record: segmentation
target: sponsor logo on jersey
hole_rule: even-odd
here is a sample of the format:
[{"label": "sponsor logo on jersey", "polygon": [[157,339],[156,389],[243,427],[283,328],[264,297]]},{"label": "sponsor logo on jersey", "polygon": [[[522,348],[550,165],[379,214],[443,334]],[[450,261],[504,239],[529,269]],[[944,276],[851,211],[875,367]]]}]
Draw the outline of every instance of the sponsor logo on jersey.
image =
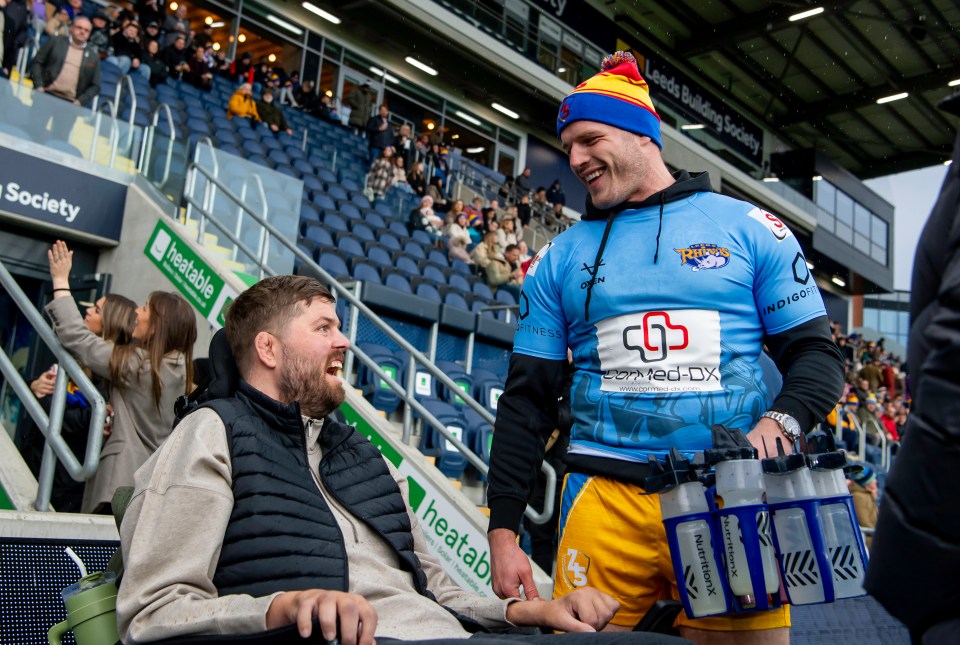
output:
[{"label": "sponsor logo on jersey", "polygon": [[808,284],[811,276],[810,270],[802,253],[798,252],[797,253],[792,263],[792,268],[793,278],[796,283],[803,285]]},{"label": "sponsor logo on jersey", "polygon": [[783,241],[792,234],[789,228],[778,218],[772,214],[757,208],[755,208],[748,213],[748,216],[765,226],[773,235],[777,239],[778,243]]},{"label": "sponsor logo on jersey", "polygon": [[565,578],[569,586],[574,587],[581,587],[588,584],[588,574],[591,562],[590,558],[586,553],[568,547],[561,557],[561,563]]},{"label": "sponsor logo on jersey", "polygon": [[601,258],[600,263],[592,266],[582,262],[581,272],[587,272],[589,277],[582,281],[580,287],[582,289],[587,289],[591,284],[595,285],[605,282],[605,277],[597,275],[601,267],[605,266],[605,262]]},{"label": "sponsor logo on jersey", "polygon": [[531,261],[527,269],[526,277],[531,277],[535,275],[538,266],[546,254],[554,244],[552,241],[542,247]]},{"label": "sponsor logo on jersey", "polygon": [[721,390],[720,363],[720,320],[718,310],[682,310],[638,312],[610,318],[597,323],[598,352],[602,373],[601,391],[635,393],[706,392]]},{"label": "sponsor logo on jersey", "polygon": [[680,256],[681,265],[690,266],[693,272],[697,272],[701,270],[716,269],[722,268],[730,262],[730,250],[725,247],[721,247],[711,243],[696,243],[686,248],[674,249]]},{"label": "sponsor logo on jersey", "polygon": [[763,306],[762,311],[763,316],[767,316],[783,309],[795,303],[807,300],[809,298],[819,297],[819,291],[816,285],[809,285],[783,298],[779,298],[775,302]]}]

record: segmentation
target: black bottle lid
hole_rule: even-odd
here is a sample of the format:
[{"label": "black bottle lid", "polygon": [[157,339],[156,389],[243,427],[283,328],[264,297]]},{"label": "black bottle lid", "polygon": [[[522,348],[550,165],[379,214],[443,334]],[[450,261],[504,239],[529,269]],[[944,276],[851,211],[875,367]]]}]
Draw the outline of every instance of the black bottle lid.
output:
[{"label": "black bottle lid", "polygon": [[778,452],[778,457],[769,457],[762,460],[762,466],[764,473],[775,474],[786,474],[798,470],[807,466],[807,460],[805,455],[797,453],[785,456],[782,439],[778,437],[776,441]]},{"label": "black bottle lid", "polygon": [[733,428],[727,428],[718,424],[711,427],[714,448],[709,449],[704,452],[704,457],[707,464],[714,465],[723,461],[754,459],[758,459],[758,451],[749,441],[741,430]]},{"label": "black bottle lid", "polygon": [[844,468],[848,463],[846,455],[836,449],[835,437],[831,434],[818,430],[809,434],[807,438],[806,448],[810,468],[818,470],[833,470]]},{"label": "black bottle lid", "polygon": [[676,448],[672,448],[666,459],[666,464],[661,464],[652,454],[648,459],[652,474],[645,478],[645,493],[657,493],[687,483],[698,481],[697,475],[689,459],[685,458]]}]

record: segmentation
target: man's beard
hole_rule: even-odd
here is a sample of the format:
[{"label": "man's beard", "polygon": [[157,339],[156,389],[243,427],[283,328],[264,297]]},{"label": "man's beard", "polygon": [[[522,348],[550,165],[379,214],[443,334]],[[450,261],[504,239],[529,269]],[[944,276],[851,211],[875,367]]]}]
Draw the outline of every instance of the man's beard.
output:
[{"label": "man's beard", "polygon": [[327,381],[327,370],[329,364],[318,365],[283,348],[283,364],[279,373],[278,391],[283,403],[299,402],[301,414],[313,418],[323,418],[343,403],[345,396],[344,387],[338,382],[335,386]]}]

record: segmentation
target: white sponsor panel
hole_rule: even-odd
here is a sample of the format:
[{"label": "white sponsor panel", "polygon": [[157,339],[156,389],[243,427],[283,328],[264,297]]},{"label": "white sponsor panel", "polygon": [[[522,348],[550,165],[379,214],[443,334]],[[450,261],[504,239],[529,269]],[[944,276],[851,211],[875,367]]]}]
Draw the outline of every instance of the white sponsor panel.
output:
[{"label": "white sponsor panel", "polygon": [[551,241],[541,248],[531,261],[526,274],[526,277],[532,277],[535,273],[540,263],[543,259],[554,243]]},{"label": "white sponsor panel", "polygon": [[772,214],[757,208],[755,208],[748,213],[748,216],[757,221],[767,228],[773,235],[779,243],[791,236],[792,232],[781,220]]},{"label": "white sponsor panel", "polygon": [[633,393],[709,392],[722,390],[720,371],[720,313],[715,310],[688,309],[682,310],[638,312],[610,318],[597,323],[598,350],[602,373],[601,390],[606,392]]}]

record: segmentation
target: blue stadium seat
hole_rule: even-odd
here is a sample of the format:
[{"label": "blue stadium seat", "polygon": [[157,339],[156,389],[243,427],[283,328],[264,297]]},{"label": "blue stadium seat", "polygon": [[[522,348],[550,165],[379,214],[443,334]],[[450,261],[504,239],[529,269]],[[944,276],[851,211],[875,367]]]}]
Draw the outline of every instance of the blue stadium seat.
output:
[{"label": "blue stadium seat", "polygon": [[495,294],[495,298],[497,301],[506,305],[515,305],[517,304],[515,296],[510,292],[504,289],[498,289]]},{"label": "blue stadium seat", "polygon": [[317,207],[329,211],[333,211],[337,209],[336,204],[329,196],[324,193],[314,193],[312,200]]},{"label": "blue stadium seat", "polygon": [[437,288],[431,284],[423,282],[418,284],[415,291],[415,295],[419,296],[428,300],[439,303],[443,301]]},{"label": "blue stadium seat", "polygon": [[345,219],[339,215],[333,213],[329,213],[324,216],[323,222],[326,227],[332,231],[348,231],[349,228]]},{"label": "blue stadium seat", "polygon": [[350,273],[344,258],[328,250],[326,250],[320,254],[318,261],[318,265],[329,273],[335,278],[339,279],[345,277],[349,277]]},{"label": "blue stadium seat", "polygon": [[353,234],[362,240],[369,241],[375,240],[375,235],[372,229],[365,224],[353,224],[351,230]]},{"label": "blue stadium seat", "polygon": [[282,164],[287,165],[291,165],[292,161],[288,155],[284,152],[280,150],[271,150],[268,155],[268,157],[274,160],[278,165]]},{"label": "blue stadium seat", "polygon": [[304,159],[291,156],[290,157],[293,161],[293,166],[303,172],[305,177],[309,176],[319,185],[323,185],[317,177],[313,176],[315,172],[314,166]]},{"label": "blue stadium seat", "polygon": [[474,398],[495,415],[498,401],[504,390],[504,379],[492,372],[479,368],[474,368],[471,373],[473,379],[474,389]]},{"label": "blue stadium seat", "polygon": [[406,225],[398,221],[394,221],[389,224],[388,230],[392,232],[397,235],[404,237],[408,237],[410,233]]},{"label": "blue stadium seat", "polygon": [[489,300],[494,300],[494,295],[489,286],[482,282],[475,282],[472,287],[472,291],[475,295],[479,296],[484,299]]},{"label": "blue stadium seat", "polygon": [[439,285],[446,285],[447,283],[446,277],[442,271],[437,267],[430,264],[423,267],[422,272],[423,277]]},{"label": "blue stadium seat", "polygon": [[[467,464],[466,458],[431,425],[424,422],[420,448],[424,454],[436,456],[436,467],[447,476],[455,478],[460,477]],[[462,417],[456,409],[441,401],[433,399],[426,399],[421,402],[426,409],[455,436],[462,441],[466,438],[464,428],[465,424]]]},{"label": "blue stadium seat", "polygon": [[429,247],[433,247],[434,243],[430,236],[426,232],[418,229],[413,231],[410,235],[411,238],[425,246]]},{"label": "blue stadium seat", "polygon": [[250,140],[259,142],[260,137],[250,126],[249,120],[245,119],[240,120],[234,119],[237,123],[236,132],[240,137],[246,140]]},{"label": "blue stadium seat", "polygon": [[336,184],[328,184],[327,194],[332,198],[338,201],[348,200],[348,194],[346,190],[341,186]]},{"label": "blue stadium seat", "polygon": [[282,151],[282,146],[276,139],[269,130],[262,128],[261,129],[262,134],[260,140],[261,142],[268,151]]},{"label": "blue stadium seat", "polygon": [[[381,379],[371,370],[361,363],[357,373],[357,382],[365,396],[375,408],[390,414],[397,410],[402,399]],[[399,384],[404,385],[405,363],[395,354],[384,346],[371,343],[360,343],[359,348],[383,371]]]},{"label": "blue stadium seat", "polygon": [[314,157],[310,157],[309,161],[312,164],[319,167],[317,173],[318,178],[326,184],[328,185],[333,184],[337,184],[338,180],[337,176],[331,171],[323,167],[320,167],[320,160],[314,160]]},{"label": "blue stadium seat", "polygon": [[409,280],[401,274],[394,272],[386,275],[384,279],[384,285],[386,286],[405,293],[412,293],[412,291]]},{"label": "blue stadium seat", "polygon": [[427,256],[428,261],[441,267],[447,268],[450,266],[447,254],[443,251],[432,249]]},{"label": "blue stadium seat", "polygon": [[301,173],[297,170],[291,166],[287,164],[278,164],[275,168],[277,172],[295,179],[300,179]]},{"label": "blue stadium seat", "polygon": [[361,208],[370,209],[371,205],[368,199],[362,194],[358,193],[354,193],[350,198],[352,202]]},{"label": "blue stadium seat", "polygon": [[396,219],[398,216],[396,209],[391,205],[384,200],[380,200],[374,206],[375,210],[379,212],[386,217]]},{"label": "blue stadium seat", "polygon": [[415,259],[403,254],[395,256],[395,265],[397,269],[411,276],[422,276],[418,265]]},{"label": "blue stadium seat", "polygon": [[307,202],[302,202],[300,208],[300,222],[302,225],[314,222],[319,223],[321,219],[320,215],[315,206]]},{"label": "blue stadium seat", "polygon": [[473,275],[473,271],[470,265],[463,261],[458,259],[451,260],[451,268],[456,272],[460,274],[465,276],[469,275]]},{"label": "blue stadium seat", "polygon": [[393,251],[397,251],[401,250],[401,245],[399,239],[391,233],[381,233],[378,241],[385,247]]},{"label": "blue stadium seat", "polygon": [[341,213],[347,217],[354,220],[358,220],[363,219],[359,209],[351,202],[339,200],[338,202],[338,206]]},{"label": "blue stadium seat", "polygon": [[256,141],[250,139],[246,139],[241,147],[251,155],[266,156],[266,150],[262,144]]},{"label": "blue stadium seat", "polygon": [[350,256],[365,256],[364,250],[361,241],[349,234],[337,236],[337,248],[344,253]]},{"label": "blue stadium seat", "polygon": [[366,255],[370,261],[380,266],[393,267],[394,263],[390,253],[385,248],[378,246],[371,247],[368,247]]},{"label": "blue stadium seat", "polygon": [[463,366],[458,363],[450,361],[436,361],[437,367],[453,380],[459,387],[461,391],[452,392],[445,386],[438,382],[437,385],[437,391],[440,398],[454,405],[462,405],[465,401],[458,395],[465,393],[472,396],[474,389],[472,376],[468,374]]},{"label": "blue stadium seat", "polygon": [[322,227],[322,225],[308,225],[305,234],[306,238],[320,245],[333,246],[334,242],[332,235],[327,229]]},{"label": "blue stadium seat", "polygon": [[464,292],[467,293],[471,293],[471,287],[469,281],[467,281],[465,277],[457,273],[452,273],[448,279],[449,286]]},{"label": "blue stadium seat", "polygon": [[404,252],[418,259],[426,259],[426,255],[423,247],[419,242],[411,241],[404,244],[403,249]]},{"label": "blue stadium seat", "polygon": [[364,216],[364,220],[375,230],[387,229],[386,223],[381,215],[375,212],[367,212]]},{"label": "blue stadium seat", "polygon": [[380,285],[382,282],[379,270],[376,266],[366,261],[354,263],[352,275],[357,281],[372,282]]},{"label": "blue stadium seat", "polygon": [[225,145],[223,144],[231,145],[235,147],[239,146],[239,140],[236,134],[229,130],[217,129],[214,135],[220,145]]},{"label": "blue stadium seat", "polygon": [[444,296],[444,303],[450,306],[467,311],[471,310],[466,300],[462,294],[451,290]]},{"label": "blue stadium seat", "polygon": [[305,172],[302,164],[308,163],[301,160],[295,162],[294,167],[304,173],[303,176],[304,190],[308,191],[312,194],[316,192],[325,190],[323,184],[314,176],[309,172]]},{"label": "blue stadium seat", "polygon": [[488,310],[484,311],[483,309],[491,304],[496,302],[492,300],[488,301],[479,297],[475,297],[471,304],[471,311],[488,318],[496,318],[495,312]]}]

